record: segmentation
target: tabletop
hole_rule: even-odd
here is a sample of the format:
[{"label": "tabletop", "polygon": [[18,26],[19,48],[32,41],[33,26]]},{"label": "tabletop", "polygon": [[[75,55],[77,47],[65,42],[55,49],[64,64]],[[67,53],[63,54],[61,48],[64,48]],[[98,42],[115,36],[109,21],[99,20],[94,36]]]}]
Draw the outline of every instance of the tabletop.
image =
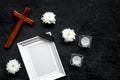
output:
[{"label": "tabletop", "polygon": [[[120,80],[120,1],[118,0],[0,0],[0,80],[29,80],[29,79],[17,46],[17,42],[19,42],[46,32],[51,31],[53,34],[55,43],[59,53],[60,58],[66,73],[66,76],[57,80]],[[25,7],[30,7],[31,11],[28,17],[32,19],[35,22],[33,26],[28,25],[30,24],[24,23],[21,29],[10,48],[11,49],[5,49],[4,46],[8,38],[13,30],[19,19],[12,15],[12,12],[15,10],[21,13],[23,13]],[[78,41],[75,41],[71,43],[65,43],[62,37],[61,31],[66,28],[69,28],[74,29],[77,35],[91,35],[92,37],[92,44],[90,48],[88,49],[82,48],[78,46]],[[6,70],[6,66],[7,62],[12,59],[16,59],[20,62],[22,67],[20,71],[16,74],[15,75],[9,74]],[[55,25],[51,25],[43,24],[41,20],[42,15],[46,12],[48,12],[49,11],[54,12],[56,15],[56,23]],[[70,58],[72,53],[75,53],[84,55],[83,65],[79,68],[74,67],[70,65]]]}]

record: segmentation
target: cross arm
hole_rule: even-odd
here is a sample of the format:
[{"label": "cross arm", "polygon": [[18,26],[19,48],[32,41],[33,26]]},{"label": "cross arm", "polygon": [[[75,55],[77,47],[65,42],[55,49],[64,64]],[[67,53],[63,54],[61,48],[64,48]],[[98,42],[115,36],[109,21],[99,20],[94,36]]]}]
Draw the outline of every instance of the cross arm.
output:
[{"label": "cross arm", "polygon": [[13,11],[13,15],[17,17],[22,20],[31,25],[35,22],[34,21],[30,19],[25,16],[24,16],[16,11]]}]

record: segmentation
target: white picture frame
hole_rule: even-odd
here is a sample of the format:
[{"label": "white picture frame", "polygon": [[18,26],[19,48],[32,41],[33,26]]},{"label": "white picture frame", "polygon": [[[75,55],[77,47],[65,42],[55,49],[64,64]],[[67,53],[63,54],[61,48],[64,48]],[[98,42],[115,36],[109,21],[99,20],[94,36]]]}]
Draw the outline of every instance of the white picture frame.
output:
[{"label": "white picture frame", "polygon": [[31,38],[21,42],[17,43],[17,45],[18,47],[22,58],[30,80],[54,80],[62,77],[66,75],[62,64],[57,50],[54,42],[47,40],[38,36]]}]

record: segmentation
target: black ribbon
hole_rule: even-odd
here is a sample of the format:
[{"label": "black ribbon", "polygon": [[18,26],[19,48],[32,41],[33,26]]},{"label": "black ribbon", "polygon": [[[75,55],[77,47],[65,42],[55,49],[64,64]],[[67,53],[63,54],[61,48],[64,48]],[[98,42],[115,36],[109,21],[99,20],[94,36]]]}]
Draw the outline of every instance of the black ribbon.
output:
[{"label": "black ribbon", "polygon": [[50,41],[54,41],[52,34],[51,36],[48,34],[43,33],[39,35],[40,37]]}]

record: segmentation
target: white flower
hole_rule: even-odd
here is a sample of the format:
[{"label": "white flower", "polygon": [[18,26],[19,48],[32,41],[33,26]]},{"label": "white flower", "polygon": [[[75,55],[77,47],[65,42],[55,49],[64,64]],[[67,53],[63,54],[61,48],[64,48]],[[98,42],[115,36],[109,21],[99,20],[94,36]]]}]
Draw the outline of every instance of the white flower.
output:
[{"label": "white flower", "polygon": [[51,24],[55,24],[56,20],[55,16],[57,16],[52,12],[45,12],[42,17],[41,19],[43,22],[44,23]]},{"label": "white flower", "polygon": [[15,59],[11,60],[10,59],[6,66],[6,69],[9,73],[14,74],[20,70],[21,66],[19,62]]},{"label": "white flower", "polygon": [[63,37],[65,42],[70,42],[74,41],[76,35],[74,31],[75,30],[73,30],[69,28],[68,29],[64,29],[62,32],[62,37]]}]

